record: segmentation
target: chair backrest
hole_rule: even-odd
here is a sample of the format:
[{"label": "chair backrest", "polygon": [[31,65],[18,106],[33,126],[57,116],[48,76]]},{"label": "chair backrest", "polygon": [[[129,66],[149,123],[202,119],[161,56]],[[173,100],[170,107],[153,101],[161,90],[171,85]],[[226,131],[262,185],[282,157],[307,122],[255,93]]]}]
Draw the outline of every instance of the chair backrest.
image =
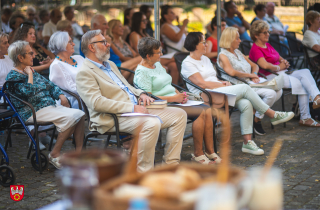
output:
[{"label": "chair backrest", "polygon": [[[286,36],[287,38],[289,47],[292,53],[302,53],[301,46],[302,46],[302,42],[299,40],[295,38],[295,34],[294,36],[292,35],[288,35]],[[293,33],[295,32],[290,32]]]},{"label": "chair backrest", "polygon": [[184,76],[181,73],[181,68],[183,67],[181,67],[183,60],[191,53],[187,52],[178,52],[180,53],[175,53],[174,56],[175,61],[177,66],[177,68],[180,74],[182,79],[183,79],[184,86],[187,87]]},{"label": "chair backrest", "polygon": [[79,96],[82,106],[83,110],[85,113],[85,115],[88,121],[89,124],[90,122],[90,116],[87,106],[80,96]]},{"label": "chair backrest", "polygon": [[312,62],[310,57],[308,53],[308,50],[316,52],[317,51],[315,51],[307,46],[303,45],[302,44],[303,48],[303,49],[306,61],[308,61],[305,63],[309,66],[306,66],[312,71],[318,71],[320,67],[317,66]]},{"label": "chair backrest", "polygon": [[239,48],[242,53],[247,56],[248,55],[249,55],[252,45],[251,46],[252,42],[248,40],[244,40],[242,41],[241,42]]}]

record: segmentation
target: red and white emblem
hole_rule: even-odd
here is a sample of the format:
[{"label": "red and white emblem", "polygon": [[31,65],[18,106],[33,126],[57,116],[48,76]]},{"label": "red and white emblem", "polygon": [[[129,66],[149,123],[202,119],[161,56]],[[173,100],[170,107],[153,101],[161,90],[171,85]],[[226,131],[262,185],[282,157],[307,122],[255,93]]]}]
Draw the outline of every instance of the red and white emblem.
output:
[{"label": "red and white emblem", "polygon": [[15,201],[19,201],[23,199],[24,195],[24,185],[10,185],[10,195],[11,199]]}]

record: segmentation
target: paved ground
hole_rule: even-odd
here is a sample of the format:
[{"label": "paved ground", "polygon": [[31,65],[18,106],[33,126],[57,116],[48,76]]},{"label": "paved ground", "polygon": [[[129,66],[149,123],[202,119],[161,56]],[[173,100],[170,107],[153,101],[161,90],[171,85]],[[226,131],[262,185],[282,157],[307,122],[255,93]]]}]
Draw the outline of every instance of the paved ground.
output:
[{"label": "paved ground", "polygon": [[[275,165],[280,167],[283,171],[284,205],[285,209],[320,209],[320,143],[319,139],[320,129],[301,127],[298,126],[298,120],[295,119],[288,123],[285,129],[282,124],[276,126],[273,131],[270,127],[270,122],[267,117],[263,121],[263,126],[268,134],[262,137],[258,136],[255,141],[259,145],[265,150],[266,155],[260,156],[255,156],[241,153],[242,140],[240,135],[239,120],[239,112],[232,114],[232,158],[233,164],[243,168],[247,168],[254,165],[260,165],[264,164],[273,144],[276,139],[284,139],[284,144]],[[10,158],[10,164],[14,169],[17,175],[17,184],[25,185],[25,194],[23,200],[19,202],[12,201],[9,194],[9,188],[4,188],[0,186],[0,209],[35,209],[51,203],[62,198],[59,194],[55,176],[56,169],[52,165],[41,175],[33,169],[30,163],[26,158],[28,143],[26,135],[19,134],[13,134],[13,147],[8,149],[8,154]],[[184,141],[182,155],[182,160],[186,161],[190,160],[193,149],[192,139]],[[64,150],[73,149],[71,141],[67,141]],[[158,163],[161,159],[161,152],[157,152],[156,159]],[[90,147],[98,147],[101,143],[95,142]],[[279,102],[275,106],[279,111],[280,104]],[[287,102],[287,110],[292,107]],[[190,133],[190,124],[186,132]],[[286,100],[290,100],[287,95]]]}]

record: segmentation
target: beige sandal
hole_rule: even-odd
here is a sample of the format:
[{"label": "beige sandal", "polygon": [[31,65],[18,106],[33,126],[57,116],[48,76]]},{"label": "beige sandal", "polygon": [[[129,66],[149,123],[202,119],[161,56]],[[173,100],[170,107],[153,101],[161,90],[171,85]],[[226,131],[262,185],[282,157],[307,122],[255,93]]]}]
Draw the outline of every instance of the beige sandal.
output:
[{"label": "beige sandal", "polygon": [[212,160],[219,164],[220,162],[221,164],[222,159],[215,153],[210,154],[210,155],[205,152],[205,154],[209,160]]},{"label": "beige sandal", "polygon": [[318,99],[313,102],[313,109],[319,109],[320,107],[320,101],[318,104],[318,100],[320,100],[320,96]]},{"label": "beige sandal", "polygon": [[[192,158],[191,159],[192,161],[205,165],[209,165],[214,164],[217,162],[208,159],[207,156],[203,155],[197,157],[196,158],[194,154],[191,154]],[[202,161],[204,162],[201,162]]]},{"label": "beige sandal", "polygon": [[[315,127],[320,127],[320,123],[319,123],[313,119],[311,118],[309,118],[304,120],[301,119],[302,123],[300,121],[299,124],[300,126]],[[310,119],[314,122],[313,123],[309,125],[307,124],[305,124],[307,120],[309,120]]]}]

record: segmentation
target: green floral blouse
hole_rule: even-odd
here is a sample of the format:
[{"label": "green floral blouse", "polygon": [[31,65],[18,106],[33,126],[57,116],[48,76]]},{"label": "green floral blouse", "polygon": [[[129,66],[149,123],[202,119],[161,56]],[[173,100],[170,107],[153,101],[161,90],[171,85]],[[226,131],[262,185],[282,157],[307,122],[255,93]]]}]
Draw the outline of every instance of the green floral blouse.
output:
[{"label": "green floral blouse", "polygon": [[[55,107],[56,101],[54,100],[59,100],[59,95],[63,94],[59,87],[39,74],[37,72],[33,73],[33,84],[28,83],[28,76],[20,73],[12,69],[7,75],[6,80],[23,80],[25,83],[18,83],[14,85],[15,89],[14,95],[27,102],[31,104],[34,108],[36,112],[39,110],[48,106],[54,105]],[[25,122],[31,115],[32,117],[32,112],[30,108],[22,103],[14,99],[11,100],[15,106],[19,114]]]}]

